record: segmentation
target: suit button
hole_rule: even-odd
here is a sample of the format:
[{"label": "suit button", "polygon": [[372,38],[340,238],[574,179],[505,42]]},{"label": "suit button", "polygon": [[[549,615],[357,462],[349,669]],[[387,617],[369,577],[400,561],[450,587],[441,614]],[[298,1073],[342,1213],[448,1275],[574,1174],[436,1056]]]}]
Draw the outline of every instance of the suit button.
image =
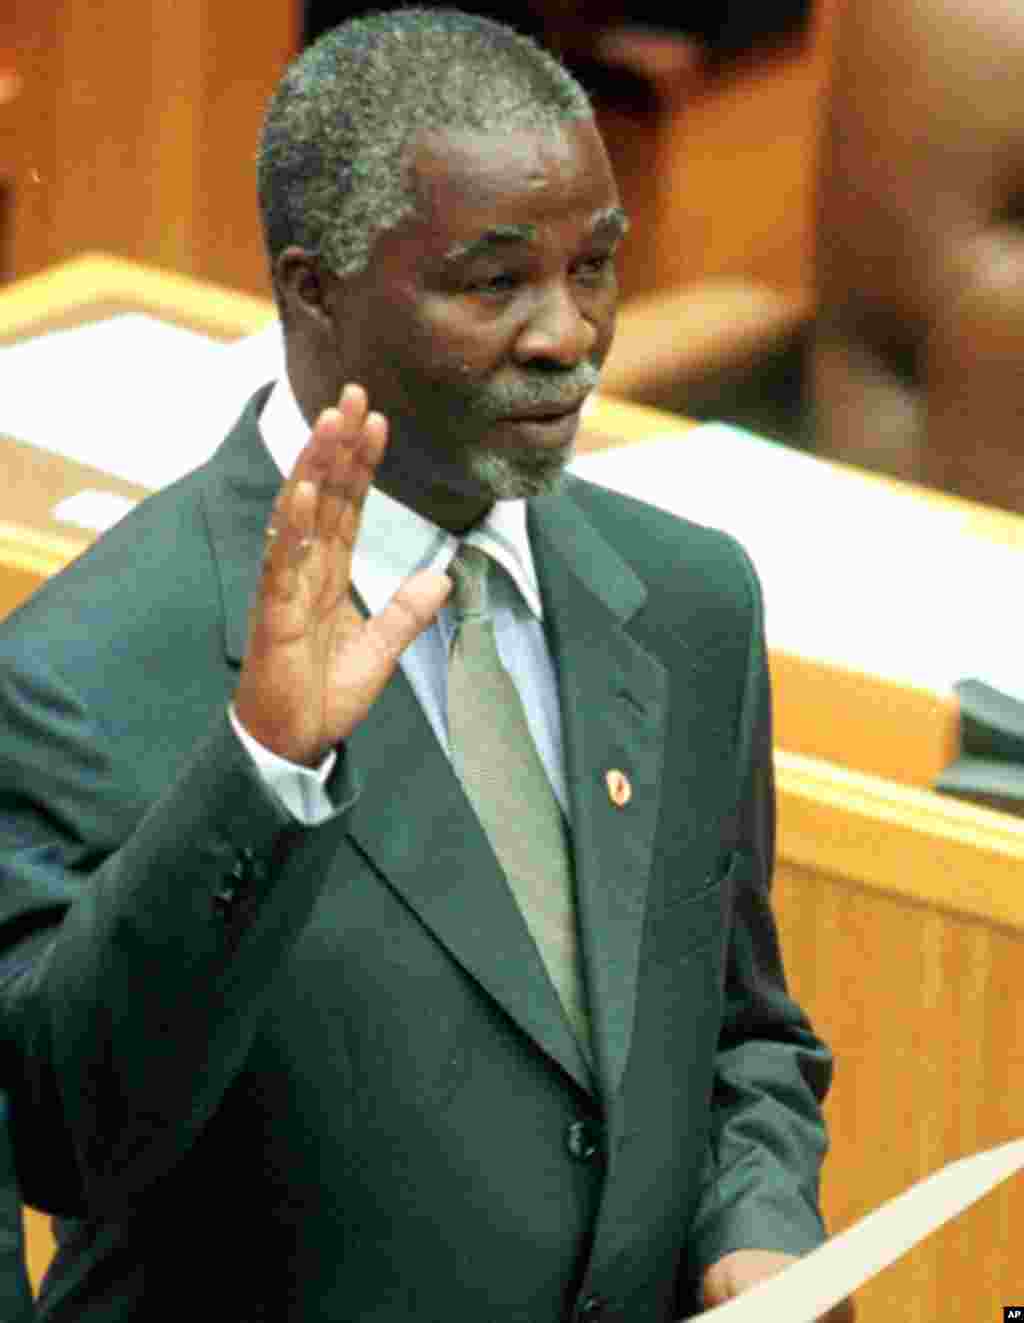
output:
[{"label": "suit button", "polygon": [[604,1299],[595,1295],[587,1298],[580,1305],[577,1316],[580,1323],[598,1323],[605,1313],[606,1303]]},{"label": "suit button", "polygon": [[244,847],[237,852],[230,868],[222,879],[220,887],[213,893],[212,900],[213,908],[220,918],[226,918],[238,900],[240,889],[258,879],[262,870],[253,850],[249,847]]},{"label": "suit button", "polygon": [[596,1123],[586,1120],[577,1120],[569,1125],[567,1135],[567,1144],[570,1155],[581,1162],[591,1161],[598,1153],[600,1148],[600,1128]]},{"label": "suit button", "polygon": [[237,889],[227,881],[213,893],[212,902],[214,910],[219,917],[223,919],[227,917],[237,898]]}]

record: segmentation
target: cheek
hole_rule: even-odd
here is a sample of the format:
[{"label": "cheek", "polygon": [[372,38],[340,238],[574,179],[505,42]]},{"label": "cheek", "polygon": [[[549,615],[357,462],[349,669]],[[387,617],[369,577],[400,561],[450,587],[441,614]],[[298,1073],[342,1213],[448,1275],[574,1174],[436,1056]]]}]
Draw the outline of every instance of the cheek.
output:
[{"label": "cheek", "polygon": [[471,348],[427,332],[419,326],[410,333],[404,344],[393,347],[388,370],[395,388],[394,394],[404,411],[415,415],[422,421],[429,419],[455,428],[459,417],[471,410],[487,375],[473,355]]},{"label": "cheek", "polygon": [[514,336],[513,329],[515,319],[511,310],[482,313],[450,299],[424,299],[413,320],[412,337],[419,348],[418,355],[438,377],[469,383],[486,377],[509,356]]}]

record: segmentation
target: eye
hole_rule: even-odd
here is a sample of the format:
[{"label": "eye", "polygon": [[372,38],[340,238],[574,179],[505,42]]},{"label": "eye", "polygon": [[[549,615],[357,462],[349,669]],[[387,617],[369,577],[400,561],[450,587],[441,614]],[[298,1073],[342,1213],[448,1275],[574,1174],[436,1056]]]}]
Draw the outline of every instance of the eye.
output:
[{"label": "eye", "polygon": [[996,214],[995,218],[997,222],[1011,228],[1024,229],[1024,191],[1018,191],[1009,200]]},{"label": "eye", "polygon": [[513,292],[521,286],[523,278],[517,273],[510,271],[503,271],[468,279],[463,286],[463,293],[495,297],[499,297]]}]

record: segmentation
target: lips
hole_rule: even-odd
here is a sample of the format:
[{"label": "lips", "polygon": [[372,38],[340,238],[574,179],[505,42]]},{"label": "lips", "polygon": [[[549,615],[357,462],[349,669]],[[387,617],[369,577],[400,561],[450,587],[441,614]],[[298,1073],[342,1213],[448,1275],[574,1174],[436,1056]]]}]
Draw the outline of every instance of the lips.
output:
[{"label": "lips", "polygon": [[539,404],[520,409],[507,417],[509,422],[557,422],[576,413],[581,409],[585,397],[570,402],[555,404]]}]

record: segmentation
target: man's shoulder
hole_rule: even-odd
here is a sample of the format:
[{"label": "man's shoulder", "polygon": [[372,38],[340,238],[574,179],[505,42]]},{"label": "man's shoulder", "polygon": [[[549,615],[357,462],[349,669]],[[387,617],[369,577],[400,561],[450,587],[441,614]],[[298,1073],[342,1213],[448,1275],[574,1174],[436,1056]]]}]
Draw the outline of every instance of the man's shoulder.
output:
[{"label": "man's shoulder", "polygon": [[636,567],[638,559],[653,571],[670,573],[682,566],[696,568],[715,566],[723,573],[735,573],[745,580],[751,573],[750,561],[745,551],[733,536],[725,531],[670,512],[650,503],[571,474],[566,477],[564,493],[597,530],[623,557]]},{"label": "man's shoulder", "polygon": [[[116,643],[121,652],[133,636],[165,636],[172,625],[216,607],[219,599],[211,521],[236,517],[224,504],[232,500],[231,487],[235,473],[244,473],[244,453],[259,443],[247,412],[208,461],[142,501],[0,623],[0,654],[10,658],[24,647],[34,652],[44,634],[70,660],[101,654],[103,647]],[[273,501],[271,486],[256,500]]]},{"label": "man's shoulder", "polygon": [[[762,629],[761,591],[756,572],[743,547],[728,533],[690,520],[570,474],[559,493],[558,537],[564,545],[570,541],[578,569],[581,556],[600,558],[600,568],[584,570],[584,577],[620,575],[636,584],[631,600],[640,607],[630,627],[650,637],[732,637],[742,642]],[[578,519],[587,529],[574,526]]]}]

